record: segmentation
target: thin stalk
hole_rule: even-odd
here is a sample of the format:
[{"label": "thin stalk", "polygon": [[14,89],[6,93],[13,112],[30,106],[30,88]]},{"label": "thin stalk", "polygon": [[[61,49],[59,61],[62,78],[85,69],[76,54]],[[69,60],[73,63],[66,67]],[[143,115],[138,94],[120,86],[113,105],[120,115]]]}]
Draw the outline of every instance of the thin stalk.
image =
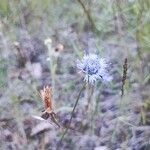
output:
[{"label": "thin stalk", "polygon": [[[124,110],[124,106],[123,108],[124,104],[124,98],[123,100],[124,96],[124,88],[127,78],[128,63],[127,58],[125,58],[123,66],[123,71],[122,80],[121,95],[119,106],[120,117],[122,115],[123,117]],[[119,122],[119,120],[118,117],[116,123],[115,128],[112,134],[112,140],[113,142],[115,135],[116,137],[116,129],[118,128]]]},{"label": "thin stalk", "polygon": [[[90,95],[91,93],[89,101],[89,104],[90,108],[91,106],[89,115],[90,119],[90,123],[89,126],[90,124],[91,134],[93,134],[94,128],[94,123],[93,125],[94,117],[94,113],[95,103],[94,98],[95,100],[94,96],[95,98],[94,92],[95,88],[96,87],[92,86],[91,92]],[[92,99],[93,99],[93,100],[92,101]]]},{"label": "thin stalk", "polygon": [[89,83],[89,75],[88,77],[88,82],[86,87],[87,95],[87,103],[86,110],[88,111],[89,106],[91,102],[92,97],[94,90],[93,86],[92,88],[91,85]]},{"label": "thin stalk", "polygon": [[79,101],[79,99],[83,90],[84,90],[85,86],[85,84],[84,84],[79,93],[76,100],[75,104],[71,113],[71,117],[70,118],[69,123],[62,136],[59,142],[58,147],[60,145],[63,140],[65,135],[67,134],[68,130],[70,127],[73,117],[74,112],[77,105]]},{"label": "thin stalk", "polygon": [[[99,113],[98,109],[102,110],[101,109],[100,107],[99,109],[100,98],[101,92],[99,92],[96,98],[96,103],[94,112],[94,116],[98,116],[99,115],[98,111]],[[102,85],[99,87],[100,90]],[[100,110],[100,112],[101,112],[101,111]],[[101,115],[101,114],[100,113],[100,115]]]},{"label": "thin stalk", "polygon": [[100,32],[97,28],[90,13],[89,9],[87,9],[82,1],[83,0],[77,0],[77,1],[81,6],[87,18],[90,23],[92,31],[97,34],[100,34]]}]

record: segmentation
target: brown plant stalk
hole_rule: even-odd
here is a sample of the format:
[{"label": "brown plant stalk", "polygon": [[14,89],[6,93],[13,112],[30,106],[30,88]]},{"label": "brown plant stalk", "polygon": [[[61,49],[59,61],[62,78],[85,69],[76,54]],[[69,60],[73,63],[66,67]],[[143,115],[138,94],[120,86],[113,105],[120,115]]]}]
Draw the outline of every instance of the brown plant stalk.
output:
[{"label": "brown plant stalk", "polygon": [[121,94],[121,99],[123,97],[124,93],[124,88],[127,77],[127,71],[128,67],[127,58],[125,58],[123,68],[123,72],[122,81]]}]

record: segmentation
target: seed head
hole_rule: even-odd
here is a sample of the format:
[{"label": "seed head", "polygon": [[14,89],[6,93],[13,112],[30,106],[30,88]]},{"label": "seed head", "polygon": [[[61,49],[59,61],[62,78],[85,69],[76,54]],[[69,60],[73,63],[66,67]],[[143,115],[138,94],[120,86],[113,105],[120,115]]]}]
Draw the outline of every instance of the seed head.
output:
[{"label": "seed head", "polygon": [[47,86],[43,88],[44,89],[40,91],[41,97],[43,101],[45,109],[45,112],[50,113],[53,111],[52,104],[52,88],[51,88]]}]

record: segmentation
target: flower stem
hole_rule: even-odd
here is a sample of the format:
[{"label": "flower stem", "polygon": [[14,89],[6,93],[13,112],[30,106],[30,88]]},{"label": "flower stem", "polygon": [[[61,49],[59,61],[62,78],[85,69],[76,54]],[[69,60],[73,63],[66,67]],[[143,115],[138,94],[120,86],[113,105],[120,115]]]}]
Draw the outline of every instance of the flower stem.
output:
[{"label": "flower stem", "polygon": [[85,84],[84,84],[80,91],[78,95],[75,103],[73,109],[71,113],[71,115],[68,125],[63,134],[61,137],[60,142],[59,140],[58,146],[59,146],[64,138],[64,137],[67,133],[72,121],[74,112],[77,105],[79,101],[79,99],[83,90],[84,90],[85,86]]}]

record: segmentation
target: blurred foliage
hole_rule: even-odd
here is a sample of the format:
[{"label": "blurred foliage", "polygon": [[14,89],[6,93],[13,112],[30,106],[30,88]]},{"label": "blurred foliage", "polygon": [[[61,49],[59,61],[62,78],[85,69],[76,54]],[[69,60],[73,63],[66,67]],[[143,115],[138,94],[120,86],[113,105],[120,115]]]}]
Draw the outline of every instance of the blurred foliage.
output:
[{"label": "blurred foliage", "polygon": [[0,62],[0,87],[3,87],[6,82],[7,75],[6,62],[5,60],[1,59]]},{"label": "blurred foliage", "polygon": [[[33,112],[39,115],[42,107],[38,91],[45,83],[49,85],[53,84],[53,80],[55,80],[55,90],[54,99],[58,105],[57,111],[63,119],[68,115],[74,103],[75,98],[79,91],[81,78],[77,74],[75,69],[75,61],[83,56],[84,50],[98,53],[101,57],[105,53],[105,57],[113,61],[110,67],[113,71],[112,75],[114,79],[109,86],[98,83],[94,92],[93,100],[96,100],[95,115],[92,122],[96,126],[93,132],[101,130],[101,127],[96,128],[97,122],[102,122],[102,127],[104,135],[110,140],[107,136],[112,136],[111,124],[117,119],[119,112],[118,105],[120,98],[119,96],[122,72],[122,63],[124,58],[128,57],[128,71],[127,80],[125,86],[125,96],[122,103],[125,110],[124,116],[131,116],[131,120],[126,122],[130,122],[136,126],[141,125],[149,125],[149,120],[148,116],[150,109],[149,89],[147,87],[150,80],[149,66],[150,52],[150,0],[63,0],[0,0],[0,85],[5,91],[1,93],[1,105],[4,105],[4,108],[10,109],[11,101],[13,104],[11,110],[14,111],[14,120],[20,117],[16,124],[23,123],[18,127],[22,130],[21,132],[25,139],[23,120],[25,120],[24,116],[29,112],[30,116]],[[25,62],[24,68],[18,67],[17,56],[17,46],[22,50],[22,45],[28,46],[29,43],[34,41],[33,45],[44,51],[36,53],[41,56],[36,63],[41,66],[43,72],[41,72],[42,76],[40,79],[35,79],[32,73],[34,66],[32,66],[34,62],[28,62],[31,54]],[[56,69],[54,65],[47,67],[48,64],[46,60],[47,56],[47,48],[41,46],[46,38],[50,38],[54,41],[52,47],[61,42],[65,47]],[[85,123],[89,122],[91,114],[85,118],[83,106],[79,106],[79,115],[75,115]],[[127,143],[130,139],[131,132],[127,134],[123,133]],[[88,96],[88,92],[82,97],[81,104],[84,103]],[[83,128],[83,136],[89,133],[88,123],[85,132]],[[139,106],[139,102],[141,107],[134,111],[134,105]],[[129,130],[130,126],[125,127],[120,124],[123,129]],[[54,70],[54,78],[51,78],[51,74]],[[14,47],[15,42],[21,44]],[[100,119],[104,114],[104,119]],[[58,134],[57,139],[60,133],[55,130]],[[113,147],[116,144],[111,143]],[[107,123],[111,125],[103,125]],[[34,145],[31,149],[35,149]],[[29,120],[26,125],[28,126]],[[115,129],[116,131],[119,127]]]},{"label": "blurred foliage", "polygon": [[[80,25],[82,29],[87,22],[87,18],[78,1],[62,0],[61,1],[55,0],[54,1],[50,0],[10,0],[12,1],[5,0],[1,0],[0,7],[0,13],[1,17],[6,17],[11,25],[24,25],[32,32],[34,32],[34,24],[35,20],[38,28],[38,25],[43,19],[48,22],[48,25],[52,27],[60,26],[60,22],[64,22],[66,24],[61,24],[61,28],[65,28],[68,23],[74,23],[74,21],[79,22],[80,20]],[[150,4],[149,0],[134,0],[130,2],[126,2],[119,0],[115,0],[114,3],[110,1],[91,1],[93,2],[82,0],[93,19],[97,28],[101,33],[102,35],[113,31],[113,21],[114,17],[118,11],[123,14],[124,24],[126,25],[126,29],[125,34],[130,34],[134,37],[134,33],[137,39],[142,50],[150,50],[149,38],[150,40],[150,11],[149,13]],[[101,7],[93,7],[98,4]]]},{"label": "blurred foliage", "polygon": [[1,0],[0,5],[0,15],[3,16],[7,16],[8,14],[9,9],[8,8],[8,0]]}]

